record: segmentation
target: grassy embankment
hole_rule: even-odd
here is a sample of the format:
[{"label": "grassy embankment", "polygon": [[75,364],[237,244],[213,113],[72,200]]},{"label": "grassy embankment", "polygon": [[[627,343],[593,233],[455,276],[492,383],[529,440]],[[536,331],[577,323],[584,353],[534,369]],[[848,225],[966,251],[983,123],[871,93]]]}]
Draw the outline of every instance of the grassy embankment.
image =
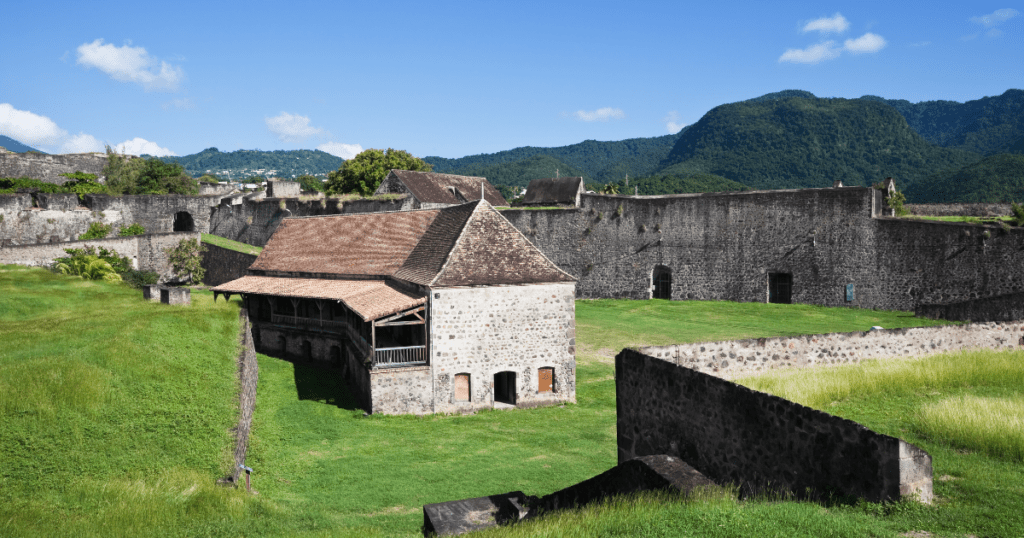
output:
[{"label": "grassy embankment", "polygon": [[263,247],[254,246],[207,233],[202,233],[202,242],[221,247],[226,249],[248,254],[258,255],[262,252]]},{"label": "grassy embankment", "polygon": [[[786,305],[680,302],[578,301],[578,404],[510,412],[482,412],[469,416],[365,417],[333,374],[260,355],[260,384],[249,463],[258,497],[211,485],[228,470],[233,403],[236,303],[211,303],[209,293],[196,293],[191,308],[145,303],[135,291],[114,284],[82,282],[40,271],[7,266],[0,275],[0,328],[10,343],[0,353],[3,405],[0,417],[0,535],[78,535],[343,536],[418,535],[422,504],[522,489],[529,494],[544,494],[597,474],[615,464],[613,351],[626,345],[857,330],[929,323],[906,314]],[[565,522],[513,528],[512,533],[549,532],[553,535],[688,535],[744,536],[753,534],[862,536],[889,535],[912,529],[961,529],[981,535],[1004,535],[1024,527],[1012,506],[1023,502],[1021,464],[922,436],[910,420],[921,404],[938,402],[958,391],[977,396],[1004,397],[1008,387],[972,377],[972,387],[887,393],[845,398],[827,409],[920,444],[936,457],[936,476],[949,475],[957,479],[935,483],[943,502],[936,507],[893,505],[823,506],[810,503],[738,502],[728,490],[685,503],[664,496],[594,516],[591,512],[564,514]],[[73,382],[100,388],[61,388]]]}]

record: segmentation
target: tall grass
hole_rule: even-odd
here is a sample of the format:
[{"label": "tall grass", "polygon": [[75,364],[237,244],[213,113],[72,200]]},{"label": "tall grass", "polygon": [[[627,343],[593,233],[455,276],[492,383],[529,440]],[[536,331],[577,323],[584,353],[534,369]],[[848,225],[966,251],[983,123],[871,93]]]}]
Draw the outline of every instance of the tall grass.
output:
[{"label": "tall grass", "polygon": [[963,448],[980,451],[990,455],[1024,463],[1024,395],[1006,398],[996,398],[965,395],[922,406],[915,421],[916,425],[927,435]]},{"label": "tall grass", "polygon": [[740,379],[736,381],[753,389],[773,394],[811,407],[820,408],[855,395],[859,397],[897,392],[918,390],[922,388],[945,389],[983,385],[1024,388],[1024,352],[998,352],[990,350],[976,350],[911,359],[866,360],[859,364],[819,369],[781,370],[771,371],[759,376]]}]

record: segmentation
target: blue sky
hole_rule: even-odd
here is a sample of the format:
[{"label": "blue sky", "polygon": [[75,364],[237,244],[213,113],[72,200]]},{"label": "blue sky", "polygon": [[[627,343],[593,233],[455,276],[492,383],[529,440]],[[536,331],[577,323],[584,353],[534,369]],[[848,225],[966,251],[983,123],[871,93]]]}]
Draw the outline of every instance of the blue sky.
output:
[{"label": "blue sky", "polygon": [[854,98],[869,94],[895,99],[968,101],[1024,86],[1024,7],[1002,1],[940,2],[546,2],[356,2],[132,3],[10,2],[0,12],[5,24],[0,39],[0,133],[49,152],[102,150],[104,143],[135,153],[188,155],[212,146],[224,151],[320,148],[346,158],[360,149],[394,147],[421,156],[457,157],[527,146],[561,146],[589,139],[612,140],[668,134],[696,121],[714,106],[787,89],[803,89],[822,97]]}]

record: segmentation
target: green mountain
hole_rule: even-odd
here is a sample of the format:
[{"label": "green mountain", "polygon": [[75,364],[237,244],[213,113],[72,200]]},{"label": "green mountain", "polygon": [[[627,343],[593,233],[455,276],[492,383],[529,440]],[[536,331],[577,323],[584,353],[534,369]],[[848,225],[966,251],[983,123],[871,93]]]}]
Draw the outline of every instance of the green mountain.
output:
[{"label": "green mountain", "polygon": [[[492,184],[499,185],[525,187],[534,179],[554,177],[558,176],[567,177],[584,177],[585,183],[593,180],[586,172],[567,164],[549,155],[539,154],[519,161],[486,164],[482,163],[468,166],[459,170],[458,174],[465,175],[486,177]],[[438,171],[435,166],[434,171]]]},{"label": "green mountain", "polygon": [[212,147],[195,154],[179,157],[160,157],[164,162],[181,164],[188,173],[196,177],[209,173],[224,179],[242,179],[256,175],[266,177],[293,178],[306,174],[318,176],[324,176],[329,172],[337,170],[345,160],[319,150],[279,150],[275,151],[241,150],[226,153]]},{"label": "green mountain", "polygon": [[904,191],[909,202],[918,203],[960,202],[964,203],[1024,201],[1024,155],[1006,154],[997,154],[959,169],[939,172],[922,181],[908,186]]},{"label": "green mountain", "polygon": [[660,174],[684,176],[697,172],[715,174],[757,189],[801,188],[830,186],[834,180],[841,180],[848,185],[868,185],[889,176],[895,177],[904,186],[942,170],[961,167],[981,159],[978,155],[967,151],[937,147],[921,137],[893,107],[871,100],[824,99],[800,97],[786,97],[781,99],[753,100],[719,106],[709,112],[681,136],[661,166]]},{"label": "green mountain", "polygon": [[[470,175],[469,170],[478,170],[485,166],[513,163],[540,155],[546,155],[572,167],[580,173],[559,173],[563,175],[579,175],[600,183],[613,182],[624,178],[627,174],[631,177],[645,176],[656,172],[660,164],[667,155],[680,135],[676,134],[649,138],[637,138],[611,142],[601,142],[589,140],[573,145],[552,148],[522,147],[491,154],[479,154],[456,159],[449,159],[438,157],[425,157],[425,161],[433,165],[436,172]],[[517,178],[517,184],[541,177],[553,177],[554,169],[539,176]]]},{"label": "green mountain", "polygon": [[0,134],[0,146],[12,152],[19,153],[23,153],[31,151],[39,153],[44,153],[36,149],[21,143],[16,140]]},{"label": "green mountain", "polygon": [[625,194],[653,195],[712,192],[746,191],[752,188],[717,175],[698,172],[683,176],[661,174],[642,178],[630,179],[628,186],[623,182],[617,182],[620,193]]},{"label": "green mountain", "polygon": [[904,100],[889,100],[874,96],[866,96],[862,98],[886,103],[898,110],[912,128],[930,142],[945,147],[958,148],[986,155],[1007,151],[1006,147],[1024,138],[1024,90],[1010,89],[999,96],[983,98],[963,103],[951,101],[930,101],[914,103]]}]

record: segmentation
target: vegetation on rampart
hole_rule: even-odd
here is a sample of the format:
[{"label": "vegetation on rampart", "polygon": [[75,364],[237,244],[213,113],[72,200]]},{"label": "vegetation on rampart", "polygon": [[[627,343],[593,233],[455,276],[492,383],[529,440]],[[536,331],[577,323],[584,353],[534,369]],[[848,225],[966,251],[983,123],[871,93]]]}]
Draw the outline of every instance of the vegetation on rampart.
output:
[{"label": "vegetation on rampart", "polygon": [[247,254],[259,255],[262,251],[263,247],[255,246],[207,233],[203,233],[201,236],[203,243],[214,245],[223,248]]}]

